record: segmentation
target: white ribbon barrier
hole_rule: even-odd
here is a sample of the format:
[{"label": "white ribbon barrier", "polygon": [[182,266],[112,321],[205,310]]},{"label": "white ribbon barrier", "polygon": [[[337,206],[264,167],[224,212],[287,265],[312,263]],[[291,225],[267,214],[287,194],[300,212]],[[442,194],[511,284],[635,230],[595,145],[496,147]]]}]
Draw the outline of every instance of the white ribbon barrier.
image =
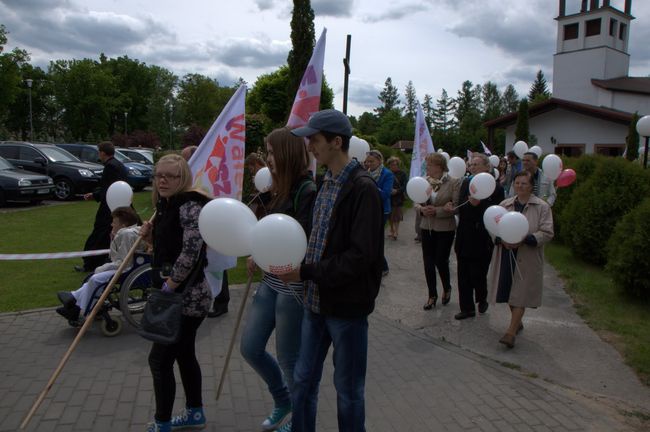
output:
[{"label": "white ribbon barrier", "polygon": [[109,254],[110,250],[108,249],[101,250],[94,250],[79,252],[67,252],[49,253],[27,254],[0,254],[0,261],[15,260],[31,260],[54,259],[61,259],[83,257]]}]

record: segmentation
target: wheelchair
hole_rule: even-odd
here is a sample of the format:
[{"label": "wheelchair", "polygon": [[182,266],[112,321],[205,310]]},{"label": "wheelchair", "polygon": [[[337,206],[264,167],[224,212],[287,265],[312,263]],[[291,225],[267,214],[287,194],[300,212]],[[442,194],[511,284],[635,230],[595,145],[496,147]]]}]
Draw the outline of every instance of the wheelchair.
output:
[{"label": "wheelchair", "polygon": [[[121,332],[123,325],[120,317],[113,317],[109,314],[113,309],[121,312],[123,318],[136,329],[140,327],[140,321],[148,298],[153,289],[151,273],[151,255],[142,253],[135,253],[132,267],[121,275],[102,305],[101,304],[95,318],[102,321],[101,326],[102,334],[108,337],[116,336]],[[84,316],[76,320],[67,320],[72,327],[80,327],[110,282],[97,286],[85,309]],[[91,277],[92,273],[84,279],[84,283]]]}]

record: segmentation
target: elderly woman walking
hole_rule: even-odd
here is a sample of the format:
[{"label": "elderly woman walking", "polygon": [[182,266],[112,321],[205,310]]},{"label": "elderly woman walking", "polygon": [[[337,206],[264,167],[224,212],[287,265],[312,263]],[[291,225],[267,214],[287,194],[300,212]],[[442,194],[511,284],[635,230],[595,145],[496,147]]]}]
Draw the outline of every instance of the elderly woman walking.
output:
[{"label": "elderly woman walking", "polygon": [[554,234],[551,208],[546,202],[533,194],[534,182],[532,174],[526,170],[515,174],[513,185],[515,196],[504,200],[500,205],[509,211],[521,212],[528,219],[529,229],[528,234],[520,243],[512,244],[504,242],[497,236],[488,277],[490,289],[490,301],[500,303],[508,303],[511,311],[510,325],[499,342],[512,349],[515,344],[515,335],[523,329],[522,319],[526,308],[535,308],[541,306],[542,298],[544,257],[543,245],[551,240]]}]

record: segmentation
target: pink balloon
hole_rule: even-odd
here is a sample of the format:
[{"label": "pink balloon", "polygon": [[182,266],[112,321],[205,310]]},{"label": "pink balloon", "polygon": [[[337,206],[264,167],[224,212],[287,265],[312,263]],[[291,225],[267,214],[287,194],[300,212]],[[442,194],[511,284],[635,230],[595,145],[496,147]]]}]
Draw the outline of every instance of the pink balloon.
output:
[{"label": "pink balloon", "polygon": [[556,184],[558,188],[566,187],[572,184],[576,179],[576,173],[573,169],[570,168],[563,170],[557,179]]}]

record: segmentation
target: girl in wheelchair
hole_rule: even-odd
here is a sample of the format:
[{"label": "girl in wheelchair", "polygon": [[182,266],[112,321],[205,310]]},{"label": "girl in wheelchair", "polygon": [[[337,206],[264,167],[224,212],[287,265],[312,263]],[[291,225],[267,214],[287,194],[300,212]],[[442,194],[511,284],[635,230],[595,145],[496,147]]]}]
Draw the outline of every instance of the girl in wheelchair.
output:
[{"label": "girl in wheelchair", "polygon": [[[135,210],[130,207],[118,207],[112,213],[112,226],[110,252],[110,261],[96,268],[94,272],[79,289],[71,292],[65,291],[58,292],[57,296],[63,305],[55,310],[68,321],[75,322],[88,311],[92,308],[96,294],[97,288],[107,284],[111,279],[128,254],[129,251],[138,239],[141,221]],[[133,265],[132,261],[126,266],[125,271]],[[142,243],[143,249],[146,243]]]}]

